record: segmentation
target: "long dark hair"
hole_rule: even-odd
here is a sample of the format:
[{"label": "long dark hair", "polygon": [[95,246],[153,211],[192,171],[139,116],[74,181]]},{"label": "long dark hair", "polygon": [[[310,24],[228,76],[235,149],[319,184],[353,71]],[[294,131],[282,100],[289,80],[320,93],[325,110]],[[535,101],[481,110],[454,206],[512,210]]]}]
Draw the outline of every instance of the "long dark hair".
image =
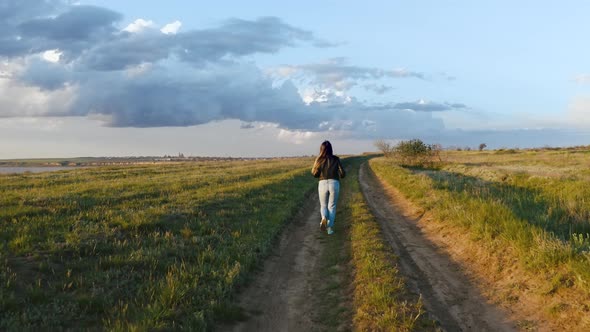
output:
[{"label": "long dark hair", "polygon": [[333,155],[333,151],[331,143],[327,140],[320,145],[320,152],[317,159],[320,160],[325,160],[332,157]]}]

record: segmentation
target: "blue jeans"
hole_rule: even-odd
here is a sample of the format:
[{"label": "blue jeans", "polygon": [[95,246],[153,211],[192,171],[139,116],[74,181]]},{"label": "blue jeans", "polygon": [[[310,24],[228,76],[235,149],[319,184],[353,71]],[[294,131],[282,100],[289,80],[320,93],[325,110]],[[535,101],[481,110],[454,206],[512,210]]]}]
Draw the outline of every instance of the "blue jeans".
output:
[{"label": "blue jeans", "polygon": [[333,227],[336,213],[337,200],[338,200],[340,184],[338,180],[329,179],[327,180],[320,180],[318,186],[319,197],[320,203],[320,207],[321,217],[328,220],[328,227]]}]

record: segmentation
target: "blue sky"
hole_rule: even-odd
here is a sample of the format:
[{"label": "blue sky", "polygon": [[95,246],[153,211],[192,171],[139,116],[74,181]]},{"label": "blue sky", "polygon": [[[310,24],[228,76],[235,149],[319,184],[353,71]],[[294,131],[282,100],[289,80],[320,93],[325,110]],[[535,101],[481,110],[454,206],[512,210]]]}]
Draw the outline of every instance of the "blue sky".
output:
[{"label": "blue sky", "polygon": [[484,142],[490,147],[522,147],[590,144],[590,45],[586,42],[589,25],[590,3],[583,1],[552,2],[548,1],[386,1],[366,2],[306,1],[288,2],[266,1],[114,1],[0,0],[0,72],[0,158],[98,155],[157,155],[179,153],[198,155],[268,156],[314,154],[323,139],[331,139],[337,153],[356,153],[373,150],[372,141],[381,138],[391,140],[419,138],[446,146],[476,146]]}]

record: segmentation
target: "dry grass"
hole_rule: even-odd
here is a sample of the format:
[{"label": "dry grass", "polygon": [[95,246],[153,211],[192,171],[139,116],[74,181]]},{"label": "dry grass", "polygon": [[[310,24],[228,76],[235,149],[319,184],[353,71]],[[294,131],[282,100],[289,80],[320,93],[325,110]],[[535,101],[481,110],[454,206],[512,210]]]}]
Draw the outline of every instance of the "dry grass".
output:
[{"label": "dry grass", "polygon": [[[458,258],[470,263],[488,283],[491,297],[507,306],[520,306],[520,311],[527,312],[527,305],[531,307],[531,315],[540,315],[557,326],[575,328],[582,326],[590,327],[587,317],[590,310],[590,243],[590,189],[587,185],[588,172],[586,168],[590,161],[589,150],[577,150],[515,151],[507,153],[489,152],[448,152],[447,163],[439,169],[404,169],[383,160],[373,160],[371,165],[377,175],[397,188],[432,219],[428,226],[438,228],[435,232],[444,233],[449,242],[449,251],[455,251]],[[530,325],[525,319],[523,324]]]}]

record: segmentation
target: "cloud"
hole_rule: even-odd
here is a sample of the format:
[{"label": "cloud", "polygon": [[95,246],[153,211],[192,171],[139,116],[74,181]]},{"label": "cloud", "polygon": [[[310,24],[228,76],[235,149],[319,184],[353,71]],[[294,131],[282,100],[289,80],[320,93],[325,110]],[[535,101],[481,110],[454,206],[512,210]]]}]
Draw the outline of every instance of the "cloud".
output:
[{"label": "cloud", "polygon": [[234,19],[227,20],[221,27],[213,29],[195,30],[177,34],[174,39],[177,56],[184,61],[199,64],[208,61],[217,61],[225,57],[240,57],[257,53],[275,53],[285,47],[296,46],[298,42],[312,42],[316,39],[311,32],[291,26],[274,17],[263,17],[253,21]]},{"label": "cloud", "polygon": [[160,33],[155,30],[144,29],[141,34],[122,34],[114,36],[87,50],[78,62],[85,66],[97,70],[119,70],[146,62],[155,62],[173,57],[182,61],[199,66],[217,62],[222,60],[227,61],[231,58],[237,58],[257,53],[274,53],[284,47],[293,46],[299,41],[311,41],[315,37],[310,33],[293,27],[276,18],[267,17],[251,21],[232,19],[217,28],[187,31],[183,33],[173,33],[173,27],[168,27],[167,34]]},{"label": "cloud", "polygon": [[97,70],[118,70],[128,66],[148,62],[158,61],[172,56],[186,62],[201,65],[209,61],[214,62],[226,57],[240,57],[257,53],[274,53],[285,47],[291,47],[303,43],[313,44],[320,41],[311,32],[288,25],[277,17],[264,17],[254,20],[230,19],[223,22],[219,27],[178,32],[182,22],[176,21],[168,24],[158,31],[151,20],[138,19],[121,30],[115,25],[123,19],[121,14],[101,7],[77,5],[73,7],[62,1],[28,0],[26,6],[10,0],[2,12],[3,19],[0,23],[0,56],[25,56],[59,48],[63,55],[63,59],[68,62],[92,67]]},{"label": "cloud", "polygon": [[59,62],[60,58],[62,54],[58,49],[54,49],[56,50],[50,50],[43,52],[42,57],[46,61],[54,63]]},{"label": "cloud", "polygon": [[19,24],[38,16],[59,10],[59,1],[29,0],[30,1],[13,0],[4,0],[0,6],[0,56],[18,56],[26,53],[35,46],[34,41],[22,38],[22,33],[19,29]]},{"label": "cloud", "polygon": [[138,19],[134,21],[134,22],[130,24],[125,28],[122,30],[132,33],[137,33],[154,26],[154,22],[150,20]]},{"label": "cloud", "polygon": [[395,109],[406,110],[411,110],[421,112],[437,112],[464,109],[468,108],[465,104],[459,103],[439,103],[422,100],[420,100],[413,102],[408,102],[396,103],[391,107]]},{"label": "cloud", "polygon": [[68,115],[76,99],[76,91],[75,87],[69,86],[64,86],[63,88],[52,91],[44,91],[36,87],[16,82],[9,78],[0,78],[0,118],[23,117],[49,116],[53,115],[60,116]]},{"label": "cloud", "polygon": [[62,1],[40,0],[30,0],[24,1],[4,0],[2,6],[0,21],[0,56],[9,57],[24,56],[54,49],[58,49],[64,52],[64,58],[74,58],[91,45],[101,42],[109,38],[119,30],[114,25],[123,17],[119,14],[107,9],[91,6],[71,6]]},{"label": "cloud", "polygon": [[166,59],[171,56],[171,41],[166,36],[159,33],[146,31],[145,33],[137,33],[122,35],[94,46],[90,48],[75,61],[80,70],[112,71],[121,70],[147,62],[151,63]]},{"label": "cloud", "polygon": [[[209,65],[201,68],[189,67],[177,62],[169,62],[135,68],[133,75],[126,71],[93,72],[92,78],[87,74],[64,71],[62,66],[38,60],[27,65],[25,72],[19,74],[22,100],[25,93],[35,93],[46,100],[55,100],[48,109],[43,107],[44,102],[35,103],[35,107],[24,105],[5,106],[3,110],[27,109],[27,114],[2,112],[2,116],[99,116],[108,127],[135,127],[190,126],[228,119],[236,119],[247,123],[254,122],[274,123],[281,129],[291,132],[343,132],[349,137],[365,138],[384,137],[412,137],[425,131],[438,132],[445,129],[442,120],[432,117],[431,112],[423,112],[401,109],[395,105],[365,105],[352,97],[328,91],[317,91],[316,99],[306,105],[295,86],[289,80],[278,86],[256,66],[237,63]],[[52,88],[45,91],[22,82],[35,82],[39,84],[42,79],[44,85]],[[6,86],[12,86],[17,82],[13,81]],[[66,92],[70,99],[64,101]],[[0,91],[5,91],[5,87],[0,86]]]},{"label": "cloud", "polygon": [[37,18],[21,23],[18,27],[24,36],[32,38],[45,38],[51,40],[76,41],[87,41],[103,34],[111,34],[114,30],[113,24],[123,18],[120,14],[104,8],[91,6],[72,6],[69,10],[53,18]]},{"label": "cloud", "polygon": [[165,34],[177,34],[182,24],[180,21],[177,20],[173,22],[165,25],[165,26],[160,29],[161,32]]},{"label": "cloud", "polygon": [[370,83],[372,84],[367,84],[363,85],[364,88],[369,91],[372,91],[379,95],[382,95],[394,89],[393,87],[384,85],[381,84],[381,85],[374,83]]},{"label": "cloud", "polygon": [[[342,57],[325,62],[279,68],[270,76],[251,62],[250,55],[261,53],[275,53],[287,47],[330,43],[318,39],[312,32],[292,26],[275,17],[264,17],[254,20],[230,19],[213,28],[178,31],[179,24],[171,23],[164,33],[146,19],[137,20],[123,29],[116,26],[122,17],[117,13],[104,8],[88,6],[71,6],[56,2],[52,5],[44,2],[46,12],[33,11],[15,4],[7,24],[13,29],[2,34],[11,41],[0,45],[0,52],[9,62],[0,68],[0,117],[21,117],[80,116],[100,119],[108,127],[133,127],[137,128],[198,125],[230,119],[251,123],[270,123],[283,130],[282,139],[300,143],[319,131],[359,138],[390,137],[410,138],[425,132],[434,133],[445,130],[442,120],[433,116],[432,112],[459,108],[457,103],[413,102],[368,105],[349,95],[347,91],[357,84],[364,84],[377,91],[385,91],[389,88],[373,81],[384,78],[425,78],[421,73],[400,69],[389,70],[348,65]],[[308,75],[316,87],[303,96],[293,82],[297,75]],[[22,32],[22,39],[17,42],[11,38]]]},{"label": "cloud", "polygon": [[292,131],[281,129],[278,134],[277,138],[281,141],[283,141],[294,144],[299,145],[303,144],[313,139],[317,139],[318,133],[314,132],[302,131]]},{"label": "cloud", "polygon": [[341,91],[348,91],[360,81],[373,81],[386,78],[410,78],[425,79],[424,74],[412,71],[402,68],[388,70],[379,68],[348,65],[345,58],[333,58],[324,62],[312,64],[298,65],[287,65],[279,67],[270,72],[279,78],[295,78],[301,80],[306,81],[323,89],[328,88],[335,89]]}]

